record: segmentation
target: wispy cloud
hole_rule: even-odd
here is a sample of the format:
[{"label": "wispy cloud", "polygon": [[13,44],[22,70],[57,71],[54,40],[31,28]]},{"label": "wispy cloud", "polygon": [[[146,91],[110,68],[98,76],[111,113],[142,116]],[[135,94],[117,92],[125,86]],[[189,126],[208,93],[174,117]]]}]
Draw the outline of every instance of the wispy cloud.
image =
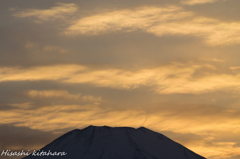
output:
[{"label": "wispy cloud", "polygon": [[[56,2],[56,6],[49,9],[29,9],[18,11],[18,12],[13,14],[13,16],[22,18],[27,17],[33,17],[39,19],[37,20],[45,21],[57,19],[61,19],[66,17],[67,16],[74,14],[78,9],[78,7],[73,3],[62,3],[58,2],[57,4]],[[15,9],[13,10],[17,10],[19,9]]]},{"label": "wispy cloud", "polygon": [[196,5],[201,4],[212,3],[224,1],[229,1],[227,0],[182,0],[181,2],[186,5]]},{"label": "wispy cloud", "polygon": [[75,100],[90,101],[94,101],[98,102],[101,101],[101,97],[96,97],[89,95],[83,95],[79,93],[75,94],[70,94],[68,91],[64,90],[40,90],[42,91],[36,90],[30,90],[24,93],[27,93],[25,94],[31,97],[32,98],[57,98],[68,99]]},{"label": "wispy cloud", "polygon": [[21,103],[9,104],[10,106],[18,108],[25,109],[32,108],[32,103],[31,102],[27,102],[25,103]]},{"label": "wispy cloud", "polygon": [[171,6],[163,8],[151,7],[147,7],[139,8],[135,10],[119,10],[111,12],[102,13],[100,14],[82,18],[77,21],[72,25],[68,28],[66,29],[65,33],[70,35],[85,34],[95,35],[104,33],[108,32],[112,32],[120,30],[133,31],[131,30],[142,29],[146,29],[150,27],[156,23],[180,19],[181,19],[189,16],[193,14],[191,12],[187,12],[180,8],[181,7],[174,6]]},{"label": "wispy cloud", "polygon": [[[98,87],[109,87],[119,89],[133,89],[142,86],[148,86],[153,87],[153,91],[162,94],[186,93],[197,94],[206,93],[221,90],[238,90],[240,82],[239,77],[240,75],[227,74],[221,73],[210,74],[205,71],[201,72],[201,69],[205,68],[212,71],[216,70],[215,66],[207,65],[181,65],[174,64],[170,65],[148,69],[144,69],[133,71],[129,71],[118,69],[96,69],[89,67],[78,65],[65,65],[47,66],[43,66],[28,68],[20,69],[22,68],[1,68],[0,71],[1,79],[0,77],[0,82],[7,81],[33,81],[48,80],[55,81],[63,83],[73,83],[77,84],[88,83],[94,85]],[[37,92],[33,91],[32,94],[41,95],[46,94],[55,94],[52,92]],[[199,71],[202,75],[199,77],[195,77],[194,74]],[[62,95],[68,92],[57,92]]]},{"label": "wispy cloud", "polygon": [[[0,124],[13,124],[16,126],[22,126],[44,131],[55,131],[55,130],[74,127],[79,128],[89,125],[98,125],[121,126],[127,126],[136,127],[145,126],[156,131],[171,131],[177,133],[192,133],[203,137],[203,140],[194,145],[189,144],[189,147],[193,150],[208,157],[213,157],[220,156],[223,158],[239,154],[239,147],[235,147],[236,142],[220,142],[214,141],[215,136],[222,131],[229,130],[233,130],[236,132],[240,132],[239,125],[239,112],[228,112],[223,108],[188,107],[191,109],[184,109],[184,111],[180,111],[179,105],[173,109],[173,107],[160,107],[152,113],[142,110],[135,110],[131,109],[125,110],[117,110],[110,108],[102,108],[96,104],[92,105],[51,105],[36,109],[28,109],[0,110]],[[218,111],[215,114],[205,113],[207,111]]]},{"label": "wispy cloud", "polygon": [[63,48],[58,46],[50,45],[46,45],[42,46],[37,43],[33,42],[28,42],[25,44],[25,48],[28,50],[36,52],[38,51],[42,52],[51,53],[55,52],[60,53],[69,53],[69,50]]},{"label": "wispy cloud", "polygon": [[236,70],[240,69],[240,67],[230,67],[231,70]]},{"label": "wispy cloud", "polygon": [[[196,152],[201,152],[202,155],[208,158],[217,159],[231,159],[231,157],[236,156],[240,154],[240,148],[235,146],[237,144],[234,142],[209,142],[212,143],[208,145],[204,143],[199,142],[199,143],[194,146],[193,146],[192,150],[194,150]],[[196,146],[197,145],[199,146]]]},{"label": "wispy cloud", "polygon": [[230,23],[224,22],[214,19],[207,18],[195,16],[193,12],[188,12],[179,7],[173,6],[168,7],[164,8],[151,7],[139,8],[135,10],[120,10],[112,12],[103,13],[79,19],[79,20],[69,27],[68,27],[64,33],[70,35],[76,35],[80,34],[95,35],[118,31],[131,31],[139,29],[157,36],[170,35],[190,35],[202,38],[207,44],[212,45],[225,45],[237,43],[240,43],[240,37],[235,35],[239,35],[240,31],[240,23],[238,22]]},{"label": "wispy cloud", "polygon": [[202,4],[209,3],[213,3],[218,1],[222,1],[220,0],[183,0],[181,1],[183,4],[190,5]]},{"label": "wispy cloud", "polygon": [[240,23],[237,22],[233,23],[227,23],[212,19],[200,17],[196,17],[189,21],[174,22],[170,22],[160,25],[156,25],[148,29],[147,32],[153,33],[154,34],[158,36],[169,35],[190,35],[202,38],[210,45],[227,45],[236,43],[240,43],[240,36],[235,36],[240,33]]},{"label": "wispy cloud", "polygon": [[226,61],[222,59],[212,58],[211,59],[205,58],[201,58],[202,60],[216,62],[221,62],[221,63]]},{"label": "wispy cloud", "polygon": [[36,67],[25,69],[18,68],[16,67],[12,68],[4,67],[0,69],[1,79],[3,81],[22,81],[27,80],[31,81],[42,80],[57,80],[62,78],[66,78],[71,75],[78,71],[82,71],[86,69],[86,67],[78,65],[56,65],[52,66],[44,66]]},{"label": "wispy cloud", "polygon": [[48,52],[55,52],[64,53],[68,53],[69,51],[60,47],[56,46],[48,45],[44,47],[43,50],[43,51]]},{"label": "wispy cloud", "polygon": [[[70,23],[68,27],[63,31],[64,34],[73,36],[81,34],[92,35],[104,34],[119,31],[128,31],[141,30],[145,32],[153,34],[160,37],[166,35],[189,35],[202,38],[208,45],[226,45],[240,43],[240,36],[235,36],[240,34],[240,22],[225,22],[214,19],[196,16],[191,12],[187,11],[180,7],[176,6],[169,6],[164,8],[156,7],[142,7],[132,10],[119,10],[101,13],[76,20]],[[57,3],[57,6],[45,10],[31,9],[26,10],[15,13],[14,16],[19,17],[34,17],[41,21],[45,21],[54,19],[63,18],[69,15],[73,15],[79,9],[74,3]],[[184,1],[184,3],[191,5],[202,3],[216,2],[214,0],[204,0],[202,1],[194,0],[192,1]],[[64,53],[67,50],[61,50],[60,48],[52,46],[47,46],[43,49],[46,51],[53,50],[59,50]],[[26,47],[31,47],[31,45],[27,45]]]}]

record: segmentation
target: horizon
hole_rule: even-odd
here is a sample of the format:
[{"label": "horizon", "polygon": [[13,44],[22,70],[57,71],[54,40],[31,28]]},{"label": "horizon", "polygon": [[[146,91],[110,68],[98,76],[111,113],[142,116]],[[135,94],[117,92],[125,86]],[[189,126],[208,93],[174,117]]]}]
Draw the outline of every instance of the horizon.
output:
[{"label": "horizon", "polygon": [[209,159],[240,159],[240,63],[239,55],[240,45],[240,0],[140,0],[136,1],[120,0],[50,0],[33,1],[29,0],[1,1],[0,10],[0,95],[0,150],[37,150],[49,143],[61,135],[73,129],[80,129],[89,125],[107,125],[113,127],[145,127],[156,132],[161,133],[196,153]]}]

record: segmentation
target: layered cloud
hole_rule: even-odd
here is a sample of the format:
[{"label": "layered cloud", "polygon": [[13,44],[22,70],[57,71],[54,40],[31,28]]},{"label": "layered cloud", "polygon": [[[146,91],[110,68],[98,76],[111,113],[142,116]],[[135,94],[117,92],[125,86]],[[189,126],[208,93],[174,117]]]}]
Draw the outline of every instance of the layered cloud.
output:
[{"label": "layered cloud", "polygon": [[227,23],[212,19],[200,17],[198,17],[189,21],[175,22],[165,23],[167,24],[161,25],[157,25],[150,28],[149,28],[148,32],[152,33],[158,36],[169,35],[191,35],[205,39],[205,42],[211,45],[227,45],[236,43],[240,43],[240,37],[235,35],[237,35],[240,33],[240,23],[236,22],[237,23]]},{"label": "layered cloud", "polygon": [[[21,151],[22,149],[31,150],[35,149],[36,150],[40,148],[44,145],[52,140],[53,140],[59,136],[54,134],[50,132],[43,132],[38,130],[34,130],[26,127],[16,127],[12,125],[8,125],[2,124],[4,125],[0,125],[1,130],[5,130],[0,132],[0,141],[1,139],[0,148],[3,150],[7,149],[12,150],[17,150]],[[4,158],[4,156],[1,156],[1,158]],[[13,156],[10,158],[14,158]],[[8,137],[11,136],[11,138]]]},{"label": "layered cloud", "polygon": [[[238,55],[240,39],[240,23],[237,15],[239,2],[232,0],[222,4],[226,0],[169,0],[158,2],[154,0],[144,1],[104,1],[94,3],[90,1],[76,1],[57,3],[39,1],[37,5],[31,2],[25,4],[14,0],[10,2],[6,1],[0,5],[2,32],[0,40],[3,44],[1,48],[0,87],[1,100],[0,107],[0,127],[8,133],[0,132],[0,148],[9,149],[20,149],[37,148],[46,144],[56,137],[53,133],[65,133],[70,130],[92,125],[127,126],[137,127],[144,126],[153,130],[160,132],[198,153],[210,159],[234,159],[240,155],[239,120],[240,113],[239,109],[240,71]],[[23,141],[30,137],[29,144]],[[52,137],[45,140],[46,135]]]},{"label": "layered cloud", "polygon": [[[170,105],[163,107],[160,106],[158,109],[151,113],[146,110],[136,110],[132,109],[124,110],[116,110],[113,108],[102,108],[97,104],[92,104],[88,105],[52,105],[46,106],[36,109],[28,108],[22,109],[18,108],[10,110],[0,110],[0,124],[13,124],[16,126],[22,126],[43,131],[56,131],[60,129],[75,128],[80,128],[91,125],[126,126],[137,127],[144,126],[159,132],[164,131],[168,131],[183,134],[191,133],[197,135],[199,138],[194,139],[199,144],[194,144],[194,141],[187,144],[191,149],[207,157],[218,158],[217,156],[221,156],[223,159],[235,155],[239,155],[239,147],[235,146],[237,142],[224,142],[214,141],[214,139],[219,133],[228,129],[240,133],[239,124],[239,111],[231,112],[224,108],[215,108],[199,106],[184,108],[186,106],[179,108],[179,106]],[[210,112],[213,111],[219,112],[214,114],[205,114],[206,111]],[[185,109],[182,112],[178,109]],[[200,136],[202,139],[199,141]],[[182,142],[185,142],[184,138]]]},{"label": "layered cloud", "polygon": [[[240,32],[240,22],[226,22],[200,16],[196,16],[193,12],[187,11],[180,7],[176,6],[169,6],[164,8],[158,7],[142,7],[131,10],[126,9],[124,10],[119,10],[104,12],[98,14],[76,19],[66,25],[70,27],[65,28],[64,34],[73,36],[82,34],[91,35],[96,35],[110,33],[118,31],[131,32],[129,31],[140,30],[161,37],[165,35],[189,35],[201,38],[209,45],[226,45],[240,43],[240,37],[238,36]],[[57,3],[57,6],[51,8],[46,10],[32,9],[22,11],[14,14],[15,17],[34,17],[42,21],[63,18],[69,15],[73,15],[79,8],[73,3]],[[191,5],[202,3],[207,3],[214,2],[217,0],[205,0],[201,1],[195,0],[183,1],[183,3]],[[50,47],[46,47],[45,50],[60,49],[52,46]]]},{"label": "layered cloud", "polygon": [[81,34],[87,34],[94,35],[103,33],[108,32],[112,32],[120,30],[124,30],[129,31],[139,29],[146,29],[159,22],[165,22],[167,21],[181,19],[189,16],[193,14],[191,12],[187,12],[183,10],[179,7],[174,6],[170,6],[170,7],[163,8],[151,7],[147,7],[139,8],[135,10],[118,10],[116,11],[103,13],[79,19],[76,23],[72,25],[68,28],[67,29],[65,33],[68,34],[72,35]]},{"label": "layered cloud", "polygon": [[182,0],[182,3],[188,5],[204,4],[207,3],[213,3],[218,1],[222,1],[220,0]]},{"label": "layered cloud", "polygon": [[30,51],[35,52],[39,51],[40,52],[53,53],[51,52],[63,53],[61,54],[67,53],[70,51],[68,50],[67,50],[58,46],[51,45],[39,46],[39,44],[37,43],[32,42],[28,42],[25,44],[25,48]]},{"label": "layered cloud", "polygon": [[66,29],[65,34],[72,35],[82,34],[93,35],[108,33],[118,31],[126,31],[141,30],[145,32],[153,34],[157,36],[172,35],[189,35],[199,37],[204,39],[204,41],[210,45],[216,45],[240,43],[240,37],[235,35],[237,35],[240,33],[240,22],[229,23],[220,21],[213,19],[202,17],[194,16],[194,13],[186,11],[179,7],[174,6],[170,6],[165,8],[149,7],[139,8],[135,10],[121,10],[110,12],[102,13],[80,19],[72,25]]},{"label": "layered cloud", "polygon": [[58,98],[65,99],[76,100],[89,101],[93,101],[97,102],[101,101],[101,97],[94,97],[90,95],[83,95],[79,93],[75,94],[70,94],[68,91],[64,90],[44,90],[38,91],[40,90],[28,90],[30,91],[26,91],[25,94],[32,98]]},{"label": "layered cloud", "polygon": [[[188,93],[193,94],[199,94],[222,90],[240,90],[239,86],[240,82],[239,78],[239,74],[211,73],[208,72],[214,72],[217,68],[211,65],[195,65],[174,64],[148,69],[142,69],[134,71],[129,71],[118,69],[95,69],[90,67],[79,65],[65,65],[43,66],[28,68],[0,68],[1,77],[0,82],[9,81],[37,81],[48,80],[63,83],[84,84],[91,84],[98,87],[107,87],[121,89],[133,89],[142,86],[150,86],[154,92],[162,94]],[[32,97],[37,96],[46,96],[54,95],[74,97],[73,96],[64,91],[53,92],[49,91],[41,92],[31,91],[27,93]],[[200,73],[200,76],[195,76],[196,73]],[[201,69],[206,69],[209,71],[201,71]]]},{"label": "layered cloud", "polygon": [[[50,9],[29,9],[18,11],[16,12],[18,13],[13,14],[13,16],[22,18],[27,17],[32,17],[42,21],[47,21],[57,19],[62,19],[66,17],[66,16],[73,15],[78,9],[78,7],[73,3],[62,3],[58,2],[55,7],[51,7]],[[19,10],[15,8],[10,10],[14,10],[12,11]]]}]

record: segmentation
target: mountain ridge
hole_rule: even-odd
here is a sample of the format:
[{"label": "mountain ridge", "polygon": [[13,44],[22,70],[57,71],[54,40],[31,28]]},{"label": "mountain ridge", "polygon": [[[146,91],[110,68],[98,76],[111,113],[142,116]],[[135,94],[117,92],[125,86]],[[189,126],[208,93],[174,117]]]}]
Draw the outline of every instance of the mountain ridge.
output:
[{"label": "mountain ridge", "polygon": [[[180,144],[174,141],[160,133],[158,133],[144,127],[135,128],[129,127],[120,127],[98,126],[93,126],[91,125],[83,129],[75,129],[63,135],[56,139],[52,142],[39,150],[46,151],[50,150],[53,151],[64,151],[68,154],[65,156],[41,156],[41,158],[46,159],[58,158],[69,159],[135,159],[206,159],[201,156],[186,148]],[[23,159],[32,159],[39,158],[39,156],[33,156],[29,155]]]}]

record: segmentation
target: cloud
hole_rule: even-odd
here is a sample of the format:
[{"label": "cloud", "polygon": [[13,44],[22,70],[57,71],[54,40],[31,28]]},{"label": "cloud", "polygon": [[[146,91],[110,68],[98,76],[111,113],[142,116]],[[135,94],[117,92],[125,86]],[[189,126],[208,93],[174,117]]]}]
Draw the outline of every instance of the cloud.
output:
[{"label": "cloud", "polygon": [[[178,133],[170,131],[161,131],[161,133],[162,133],[168,137],[186,146],[195,152],[199,152],[201,155],[210,159],[230,159],[232,156],[240,154],[239,152],[240,148],[235,146],[237,144],[234,142],[221,142],[219,141],[217,142],[213,140],[214,137],[210,135],[197,135],[193,133]],[[227,133],[229,132],[224,132]]]},{"label": "cloud", "polygon": [[184,10],[179,7],[175,6],[171,6],[163,8],[151,7],[145,7],[139,8],[135,10],[121,10],[110,12],[103,13],[83,18],[82,18],[77,21],[72,25],[66,29],[65,34],[73,35],[82,34],[86,34],[95,35],[107,32],[112,32],[120,30],[133,31],[131,30],[142,29],[146,29],[150,27],[156,23],[161,22],[185,18],[191,15],[192,15],[192,13],[183,11]]},{"label": "cloud", "polygon": [[[79,105],[48,105],[38,108],[33,109],[32,107],[25,109],[18,108],[7,110],[0,110],[1,124],[13,124],[17,126],[26,126],[35,129],[50,131],[72,127],[82,127],[93,124],[94,125],[101,125],[103,124],[115,126],[129,126],[138,127],[144,125],[157,130],[166,131],[172,131],[180,133],[192,133],[200,135],[213,135],[224,130],[234,130],[235,133],[240,131],[238,122],[240,111],[229,112],[227,108],[214,108],[201,105],[179,105],[168,103],[163,103],[153,111],[138,109],[134,109],[118,110],[113,107],[103,108],[98,104]],[[210,113],[214,111],[218,113]],[[168,106],[163,106],[164,104]],[[184,109],[184,111],[179,111]]]},{"label": "cloud", "polygon": [[8,105],[16,108],[27,109],[32,107],[32,103],[31,102],[28,102],[24,103],[20,103],[10,104]]},{"label": "cloud", "polygon": [[239,159],[240,157],[240,155],[236,155],[238,156],[234,156],[229,159]]},{"label": "cloud", "polygon": [[240,67],[230,67],[231,70],[236,70],[240,69]]},{"label": "cloud", "polygon": [[66,17],[66,16],[73,15],[78,9],[78,7],[73,3],[62,3],[58,2],[57,4],[56,2],[56,6],[49,9],[28,9],[20,11],[16,12],[18,13],[13,14],[13,16],[21,18],[29,17],[33,17],[39,19],[37,20],[46,21],[57,19],[62,19]]},{"label": "cloud", "polygon": [[220,21],[213,19],[202,17],[194,16],[193,12],[188,12],[183,9],[179,7],[174,6],[170,6],[165,8],[149,7],[139,8],[135,10],[121,10],[110,12],[102,13],[82,18],[77,21],[65,30],[64,34],[71,35],[85,34],[88,35],[95,35],[119,31],[128,31],[141,30],[145,32],[153,34],[160,37],[166,35],[189,35],[199,37],[203,39],[207,44],[212,45],[227,45],[236,43],[240,43],[240,37],[235,35],[239,35],[240,31],[240,22],[235,22],[229,23]]},{"label": "cloud", "polygon": [[212,19],[200,17],[197,17],[189,21],[176,22],[172,22],[166,23],[162,25],[157,25],[150,28],[146,31],[152,33],[158,36],[169,35],[190,35],[198,37],[205,39],[205,42],[209,44],[210,45],[227,45],[236,43],[240,43],[240,36],[235,36],[240,33],[240,23],[237,22],[233,23],[227,23]]},{"label": "cloud", "polygon": [[196,5],[200,4],[213,3],[221,1],[228,1],[226,0],[183,0],[180,2],[186,5]]},{"label": "cloud", "polygon": [[[169,6],[164,8],[158,7],[142,7],[131,10],[126,9],[99,13],[99,14],[89,16],[74,20],[66,25],[71,25],[63,30],[63,34],[71,36],[79,35],[83,34],[88,35],[96,35],[109,33],[118,31],[131,32],[129,31],[140,30],[161,37],[165,35],[191,35],[202,39],[209,45],[228,45],[238,43],[240,43],[240,37],[238,36],[240,32],[240,22],[226,22],[204,17],[196,16],[193,12],[187,11],[180,7],[176,6]],[[78,10],[76,5],[72,3],[57,3],[57,6],[51,8],[46,10],[32,9],[18,12],[13,16],[20,17],[34,17],[41,21],[45,21],[55,19],[64,18],[69,15],[73,15]],[[68,52],[60,47],[48,45],[44,47],[43,51],[58,51],[64,53]],[[184,3],[191,4],[196,4],[201,2],[200,1],[193,1],[184,1]],[[216,0],[204,0],[200,3],[214,2]],[[25,46],[28,48],[35,46],[32,43]]]},{"label": "cloud", "polygon": [[52,51],[56,52],[63,53],[68,53],[68,50],[62,48],[57,46],[48,45],[44,47],[43,50],[43,51],[50,52],[54,52]]},{"label": "cloud", "polygon": [[53,66],[45,66],[35,67],[24,69],[23,69],[16,67],[8,68],[10,67],[2,67],[0,70],[1,78],[2,80],[0,81],[23,81],[27,80],[31,81],[42,80],[58,80],[62,78],[68,78],[68,76],[73,75],[75,72],[80,71],[80,72],[86,69],[86,67],[78,65],[57,65]]},{"label": "cloud", "polygon": [[[142,69],[133,71],[129,71],[118,69],[105,69],[97,68],[99,69],[78,65],[65,65],[45,66],[41,66],[29,68],[6,67],[0,68],[0,76],[1,74],[0,82],[9,81],[38,81],[45,80],[56,81],[61,83],[80,84],[91,84],[98,87],[107,87],[119,89],[134,89],[143,86],[147,86],[152,87],[152,91],[162,94],[173,94],[177,93],[184,94],[199,94],[222,90],[239,90],[239,86],[240,82],[239,78],[239,74],[213,73],[218,70],[215,66],[209,65],[189,65],[183,64],[181,65],[175,64],[148,69]],[[41,92],[31,91],[30,94],[38,96],[46,96],[52,94],[66,96],[72,96],[66,92]],[[196,77],[193,75],[198,72],[202,76]],[[205,71],[201,71],[201,69],[206,69]],[[208,74],[208,70],[212,72]]]},{"label": "cloud", "polygon": [[64,90],[40,90],[42,91],[36,90],[30,90],[24,93],[27,93],[25,94],[31,97],[32,98],[56,98],[67,99],[76,100],[89,101],[93,101],[97,102],[101,101],[101,97],[94,97],[90,95],[84,95],[84,96],[81,94],[80,93],[76,94],[70,94],[68,91]]},{"label": "cloud", "polygon": [[50,132],[43,132],[38,130],[34,130],[27,127],[16,127],[10,124],[11,125],[3,124],[5,125],[0,125],[1,130],[5,130],[0,132],[0,141],[1,139],[0,148],[2,150],[7,150],[5,149],[14,150],[37,150],[44,146],[48,143],[55,139],[55,138],[59,136]]},{"label": "cloud", "polygon": [[25,44],[25,48],[29,49],[38,48],[38,44],[37,43],[29,42]]},{"label": "cloud", "polygon": [[25,47],[26,49],[32,51],[36,51],[34,52],[39,51],[49,53],[55,52],[60,53],[69,53],[69,50],[63,48],[58,46],[49,45],[41,46],[37,43],[31,42],[27,42],[25,45]]},{"label": "cloud", "polygon": [[[240,155],[239,145],[240,141],[236,135],[240,133],[239,116],[239,103],[240,75],[237,56],[238,45],[226,46],[216,46],[239,43],[240,22],[228,17],[232,14],[236,15],[237,9],[232,6],[239,6],[229,2],[227,7],[224,3],[209,4],[215,0],[185,1],[185,6],[178,0],[169,0],[171,1],[106,2],[97,3],[78,1],[79,7],[86,6],[80,10],[73,2],[59,3],[50,6],[46,3],[39,2],[43,8],[33,8],[28,6],[37,4],[23,4],[9,12],[5,12],[6,5],[2,5],[2,11],[6,20],[3,39],[0,73],[1,96],[0,111],[0,124],[7,124],[14,125],[12,129],[0,127],[10,134],[0,132],[0,140],[5,148],[18,149],[33,148],[32,144],[40,145],[38,140],[42,140],[41,145],[49,142],[43,138],[52,133],[37,133],[44,131],[63,132],[76,128],[82,128],[89,125],[129,126],[137,127],[144,126],[159,132],[171,132],[174,140],[211,159],[224,158]],[[45,24],[38,24],[28,23],[28,20],[40,22]],[[165,5],[168,3],[177,4],[182,7]],[[24,132],[15,127],[25,126]],[[201,3],[206,5],[192,7],[187,5],[196,5]],[[173,59],[184,63],[170,63]],[[223,131],[226,136],[219,136]],[[226,10],[231,11],[223,16]],[[199,61],[189,63],[185,61]],[[203,14],[207,17],[199,17]],[[29,135],[29,141],[25,141]],[[202,42],[208,45],[203,46]],[[107,9],[110,5],[111,9]]]},{"label": "cloud", "polygon": [[216,62],[222,62],[220,63],[225,62],[227,62],[225,60],[221,59],[213,58],[209,59],[205,58],[201,58],[202,60]]},{"label": "cloud", "polygon": [[[185,139],[181,138],[183,143],[188,140],[187,146],[193,150],[209,158],[217,159],[217,155],[225,158],[239,154],[239,147],[234,146],[236,142],[226,142],[214,141],[214,139],[220,131],[232,130],[236,133],[240,133],[239,124],[239,111],[235,112],[229,112],[224,108],[215,108],[200,106],[191,106],[187,107],[178,105],[179,106],[169,105],[164,107],[160,107],[152,112],[150,112],[138,109],[117,110],[113,108],[102,108],[97,104],[92,104],[88,105],[50,105],[35,109],[30,108],[28,109],[22,109],[18,108],[11,110],[0,110],[0,124],[12,124],[15,126],[20,127],[19,126],[42,131],[55,131],[60,129],[75,128],[81,128],[90,125],[126,126],[137,127],[144,126],[159,132],[171,131],[177,139],[176,134],[192,134],[190,138],[189,137]],[[212,111],[217,112],[216,114],[208,113]],[[194,144],[196,139],[198,144]],[[177,109],[173,109],[174,106]]]},{"label": "cloud", "polygon": [[201,152],[202,155],[210,159],[230,159],[232,157],[240,154],[240,147],[235,147],[234,145],[236,144],[233,142],[212,142],[211,145],[201,144],[198,146],[194,146],[196,147],[191,149],[195,151],[196,152]]},{"label": "cloud", "polygon": [[183,4],[190,5],[202,4],[209,3],[213,3],[221,0],[183,0],[181,1]]}]

